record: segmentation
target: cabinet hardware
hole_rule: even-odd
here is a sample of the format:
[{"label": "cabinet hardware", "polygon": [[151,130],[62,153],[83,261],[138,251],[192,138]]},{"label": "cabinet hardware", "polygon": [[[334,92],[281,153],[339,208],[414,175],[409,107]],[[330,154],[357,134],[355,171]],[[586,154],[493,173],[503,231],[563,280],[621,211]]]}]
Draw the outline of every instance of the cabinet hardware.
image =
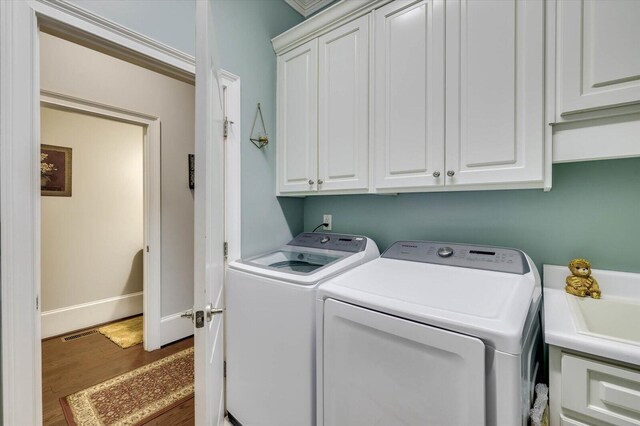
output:
[{"label": "cabinet hardware", "polygon": [[308,183],[309,185],[313,185],[315,183],[314,180],[310,179],[309,179]]},{"label": "cabinet hardware", "polygon": [[455,171],[451,170],[448,170],[447,172],[447,176],[452,177],[455,175]]},{"label": "cabinet hardware", "polygon": [[437,178],[440,177],[440,172],[438,171],[434,171],[433,173],[433,177]]}]

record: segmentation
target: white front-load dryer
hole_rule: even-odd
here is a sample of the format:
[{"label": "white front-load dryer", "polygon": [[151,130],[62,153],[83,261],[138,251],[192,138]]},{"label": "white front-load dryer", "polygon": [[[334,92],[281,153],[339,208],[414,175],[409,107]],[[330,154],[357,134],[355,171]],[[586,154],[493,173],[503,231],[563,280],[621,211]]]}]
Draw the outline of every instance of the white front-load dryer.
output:
[{"label": "white front-load dryer", "polygon": [[328,281],[317,289],[317,362],[318,426],[367,426],[371,425],[504,426],[526,425],[540,359],[541,345],[540,318],[541,284],[535,265],[523,252],[511,249],[403,240],[394,244],[379,258]]},{"label": "white front-load dryer", "polygon": [[281,248],[263,255],[231,263],[227,271],[226,294],[226,368],[227,410],[233,423],[245,426],[315,426],[316,387],[315,382],[315,301],[317,284],[380,256],[374,240],[361,236],[326,233],[303,233]]}]

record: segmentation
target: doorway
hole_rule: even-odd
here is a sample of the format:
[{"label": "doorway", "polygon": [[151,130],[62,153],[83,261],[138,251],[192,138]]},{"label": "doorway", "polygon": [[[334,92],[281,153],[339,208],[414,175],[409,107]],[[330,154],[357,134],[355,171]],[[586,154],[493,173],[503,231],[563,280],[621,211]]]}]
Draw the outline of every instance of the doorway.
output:
[{"label": "doorway", "polygon": [[[193,83],[196,69],[194,58],[170,48],[66,3],[35,1],[31,2],[0,2],[0,39],[5,40],[0,53],[0,90],[2,94],[0,112],[0,147],[1,223],[2,329],[2,344],[3,418],[5,424],[39,424],[42,418],[40,339],[40,296],[39,292],[40,252],[40,177],[34,168],[39,162],[40,152],[38,108],[40,93],[38,78],[40,72],[38,28],[57,34],[76,38],[82,46],[90,47],[182,81]],[[237,194],[239,206],[239,125],[236,132],[237,144],[233,145],[227,141],[229,149],[234,151],[236,178],[226,178],[227,188],[234,181],[238,183],[238,187],[227,192]],[[180,316],[178,312],[173,317],[161,316],[170,331],[185,327],[194,330],[188,320],[180,326]],[[239,232],[240,213],[229,203],[227,210],[229,220],[226,227]],[[229,259],[236,253],[239,257],[240,239],[235,232],[228,232]],[[236,77],[233,84],[239,88],[239,81]],[[239,123],[239,113],[233,121]],[[129,112],[140,109],[128,108]]]},{"label": "doorway", "polygon": [[81,109],[89,103],[80,103],[63,97],[47,94],[42,96],[41,119],[42,152],[41,157],[41,285],[42,335],[44,339],[143,313],[143,288],[159,288],[158,275],[149,271],[158,269],[159,259],[143,249],[151,244],[149,240],[159,239],[160,229],[151,225],[157,222],[157,206],[150,206],[150,190],[159,192],[159,174],[148,164],[151,151],[159,149],[149,136],[148,126],[111,117],[106,109],[98,116],[99,107],[93,107],[93,115]]}]

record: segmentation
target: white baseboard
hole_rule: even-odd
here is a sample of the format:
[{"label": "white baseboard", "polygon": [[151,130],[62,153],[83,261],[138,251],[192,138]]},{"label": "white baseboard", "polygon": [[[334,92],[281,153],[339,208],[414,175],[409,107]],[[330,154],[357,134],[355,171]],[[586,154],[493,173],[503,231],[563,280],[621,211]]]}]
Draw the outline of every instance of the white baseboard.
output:
[{"label": "white baseboard", "polygon": [[176,341],[194,334],[194,327],[192,322],[187,318],[182,318],[180,313],[169,315],[161,318],[161,330],[160,334],[161,338],[161,345],[165,345]]},{"label": "white baseboard", "polygon": [[143,312],[143,292],[129,294],[53,310],[42,312],[41,316],[42,332],[42,338],[45,338],[62,334],[99,324],[112,321],[139,314]]}]

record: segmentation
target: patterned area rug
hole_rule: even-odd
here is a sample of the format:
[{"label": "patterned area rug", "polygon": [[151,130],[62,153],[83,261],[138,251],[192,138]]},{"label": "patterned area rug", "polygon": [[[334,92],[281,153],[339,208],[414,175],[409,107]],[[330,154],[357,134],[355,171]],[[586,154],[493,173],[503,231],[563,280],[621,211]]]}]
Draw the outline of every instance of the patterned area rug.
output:
[{"label": "patterned area rug", "polygon": [[193,348],[190,348],[129,372],[60,399],[67,423],[72,426],[108,426],[141,425],[193,397],[194,387],[194,373]]},{"label": "patterned area rug", "polygon": [[143,316],[138,316],[136,317],[110,324],[99,328],[98,331],[122,348],[128,348],[143,342]]}]

